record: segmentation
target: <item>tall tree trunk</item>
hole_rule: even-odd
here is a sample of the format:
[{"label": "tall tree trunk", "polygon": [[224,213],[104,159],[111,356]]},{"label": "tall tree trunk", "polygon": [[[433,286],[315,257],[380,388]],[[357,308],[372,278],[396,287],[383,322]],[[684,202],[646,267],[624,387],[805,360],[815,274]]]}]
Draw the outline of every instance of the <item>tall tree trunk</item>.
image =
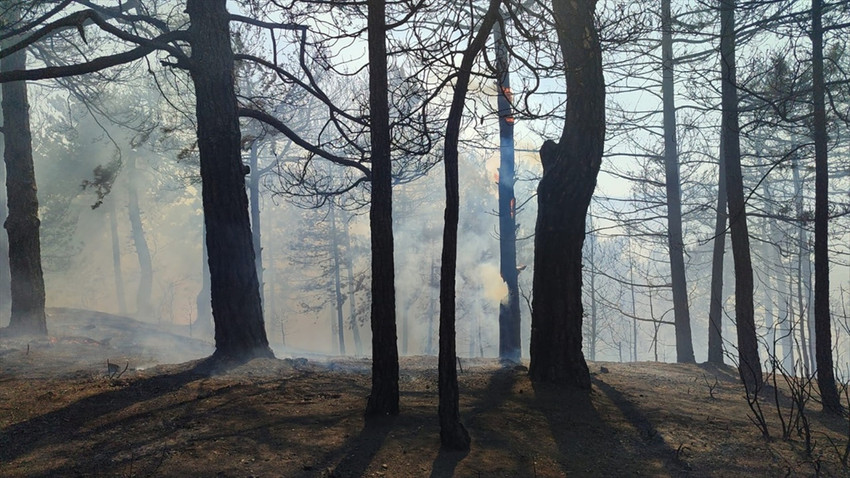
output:
[{"label": "tall tree trunk", "polygon": [[802,270],[803,286],[806,296],[806,302],[807,306],[806,310],[805,319],[806,332],[808,335],[808,352],[810,361],[813,365],[813,372],[816,368],[816,360],[817,338],[815,327],[815,315],[816,303],[814,295],[812,259],[812,251],[811,246],[807,241],[806,246],[807,253],[803,258]]},{"label": "tall tree trunk", "polygon": [[798,304],[799,322],[798,332],[800,339],[800,352],[804,373],[809,376],[812,359],[807,334],[809,312],[812,308],[811,279],[811,268],[809,262],[808,240],[804,224],[803,183],[799,173],[799,161],[795,154],[792,158],[791,166],[792,170],[792,177],[795,188],[795,211],[798,221],[797,247],[798,251],[796,267],[797,287],[796,295]]},{"label": "tall tree trunk", "polygon": [[136,298],[137,310],[137,315],[149,319],[154,314],[151,303],[152,285],[152,261],[143,226],[138,198],[136,166],[135,158],[131,158],[128,167],[128,184],[129,200],[128,205],[129,219],[131,226],[131,232],[140,265],[140,280]]},{"label": "tall tree trunk", "polygon": [[249,198],[253,249],[255,253],[255,266],[257,273],[261,304],[264,304],[264,289],[261,227],[259,186],[261,173],[258,162],[258,151],[259,145],[256,139],[251,145],[249,160],[250,164],[250,200]]},{"label": "tall tree trunk", "polygon": [[[26,81],[6,83],[2,84],[2,101],[4,149],[8,212],[4,225],[8,235],[9,262],[11,293],[11,312],[9,330],[14,333],[47,335],[45,309],[45,291],[41,261],[37,190],[34,169]],[[26,54],[23,49],[0,60],[0,71],[22,70],[26,69]],[[17,22],[21,16],[17,6],[7,11],[6,22]]]},{"label": "tall tree trunk", "polygon": [[[724,139],[725,135],[721,134],[720,143],[720,153],[718,161],[718,195],[717,199],[713,249],[708,338],[708,363],[723,364],[724,360],[722,329],[723,303],[724,261],[726,237],[727,215],[726,158],[726,152],[724,146]],[[725,131],[725,125],[720,128]]]},{"label": "tall tree trunk", "polygon": [[338,236],[338,232],[336,220],[336,213],[334,204],[330,201],[329,205],[330,209],[330,230],[334,272],[334,295],[337,325],[336,326],[338,337],[338,350],[340,355],[346,355],[344,336],[344,328],[343,310],[342,310],[344,299],[342,292],[341,281],[341,265]]},{"label": "tall tree trunk", "polygon": [[683,253],[684,248],[683,237],[679,163],[678,159],[674,94],[672,38],[672,24],[670,0],[662,0],[662,74],[663,120],[665,152],[665,162],[669,256],[673,298],[677,359],[679,363],[695,363],[692,340],[685,269]]},{"label": "tall tree trunk", "polygon": [[473,62],[478,53],[483,47],[496,19],[500,0],[491,0],[482,24],[475,37],[463,53],[461,64],[456,77],[451,105],[447,120],[444,148],[444,159],[446,200],[441,261],[440,286],[439,357],[438,361],[439,409],[441,447],[452,450],[469,450],[471,438],[460,420],[456,360],[456,292],[457,240],[459,216],[459,159],[458,147],[460,128]]},{"label": "tall tree trunk", "polygon": [[349,229],[350,225],[346,224],[344,228],[344,245],[346,253],[347,281],[348,287],[349,319],[352,330],[356,356],[359,357],[363,355],[363,348],[359,330],[360,326],[357,318],[355,300],[353,255],[350,242],[350,233]]},{"label": "tall tree trunk", "polygon": [[721,87],[724,143],[729,214],[735,272],[736,321],[739,362],[739,372],[743,381],[750,390],[761,385],[763,381],[754,317],[753,292],[753,273],[751,260],[741,162],[735,56],[735,16],[736,0],[720,0],[721,20],[721,38],[720,42],[722,83]]},{"label": "tall tree trunk", "polygon": [[[765,333],[768,341],[767,346],[767,356],[769,360],[780,357],[777,348],[778,333],[777,335],[778,322],[774,307],[775,302],[774,295],[775,290],[773,276],[775,275],[771,269],[774,265],[772,260],[772,253],[775,249],[769,240],[763,240],[760,246],[763,264],[762,268],[757,270],[758,280],[761,285],[763,300]],[[772,219],[766,216],[762,221],[761,229],[769,236]],[[767,191],[767,183],[763,182],[762,187],[766,200],[769,194]],[[765,211],[768,216],[770,215],[771,204],[766,203],[765,207]]]},{"label": "tall tree trunk", "polygon": [[829,300],[828,199],[829,183],[824,79],[823,62],[823,33],[822,20],[823,0],[812,0],[812,19],[811,38],[813,51],[812,70],[814,115],[815,165],[815,286],[814,309],[816,359],[818,383],[824,410],[835,413],[841,413],[842,409],[834,378],[832,350],[830,306]]},{"label": "tall tree trunk", "polygon": [[538,214],[536,227],[532,309],[531,360],[529,371],[532,380],[566,384],[585,389],[590,389],[590,375],[582,351],[582,249],[586,228],[586,215],[596,183],[604,147],[605,123],[605,91],[600,44],[594,21],[594,0],[553,0],[553,10],[560,47],[564,62],[567,91],[566,117],[560,142],[546,141],[539,152],[544,170],[538,188]]},{"label": "tall tree trunk", "polygon": [[191,75],[195,86],[198,142],[211,284],[211,299],[215,328],[216,358],[246,359],[259,356],[272,357],[265,331],[256,270],[240,146],[241,141],[234,84],[234,65],[226,0],[187,0],[186,8],[191,24],[189,31],[192,47]]},{"label": "tall tree trunk", "polygon": [[118,223],[116,213],[116,198],[113,197],[108,200],[109,206],[110,229],[113,257],[113,264],[114,278],[116,289],[116,295],[120,314],[127,315],[127,310],[121,261],[121,257],[120,244],[118,234]]},{"label": "tall tree trunk", "polygon": [[[768,359],[773,357],[777,357],[776,342],[776,320],[774,308],[772,275],[769,269],[770,264],[764,264],[762,269],[756,269],[758,281],[761,285],[763,300],[765,335],[768,341],[766,350]],[[760,245],[762,260],[766,262],[770,256],[771,246],[767,241],[763,241]],[[768,219],[762,219],[762,231],[769,231]]]},{"label": "tall tree trunk", "polygon": [[[780,273],[775,276],[777,296],[777,324],[779,340],[782,345],[781,362],[783,368],[790,373],[794,370],[793,334],[792,319],[789,307],[789,301],[791,296],[784,294],[786,280],[789,280],[790,270],[784,274]],[[784,270],[779,242],[781,240],[782,234],[777,225],[776,220],[769,219],[771,251],[770,256],[774,265]],[[768,206],[768,215],[772,215],[773,209],[772,205],[774,200],[772,192],[767,180],[763,184],[763,190]]]},{"label": "tall tree trunk", "polygon": [[389,126],[386,33],[386,0],[368,0],[367,30],[368,34],[370,125],[371,160],[372,166],[372,192],[370,214],[372,265],[372,290],[371,313],[372,345],[372,386],[366,409],[366,416],[397,415],[399,411],[399,394],[398,381],[399,375],[394,282],[394,255],[392,221],[391,142]]},{"label": "tall tree trunk", "polygon": [[506,307],[499,307],[499,356],[501,360],[519,362],[521,357],[521,322],[518,281],[518,273],[516,265],[516,216],[514,191],[515,173],[514,150],[514,120],[512,113],[509,63],[504,27],[509,16],[503,14],[501,20],[494,25],[493,30],[495,44],[497,85],[499,93],[497,98],[499,119],[500,141],[500,161],[498,187],[500,267],[501,276],[507,287]]}]

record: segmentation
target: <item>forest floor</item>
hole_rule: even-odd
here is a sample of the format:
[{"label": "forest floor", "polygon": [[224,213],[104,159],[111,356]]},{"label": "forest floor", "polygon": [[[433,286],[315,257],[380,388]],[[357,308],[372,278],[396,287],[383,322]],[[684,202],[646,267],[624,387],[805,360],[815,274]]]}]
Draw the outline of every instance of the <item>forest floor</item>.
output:
[{"label": "forest floor", "polygon": [[[813,398],[805,412],[812,434],[812,452],[807,455],[805,440],[795,432],[783,441],[772,388],[762,391],[761,402],[772,439],[766,440],[748,417],[753,416],[733,368],[700,365],[591,363],[593,391],[581,392],[531,384],[523,367],[501,367],[494,359],[461,359],[461,414],[474,442],[468,454],[439,450],[436,357],[405,357],[401,359],[401,415],[365,425],[363,412],[370,386],[370,364],[366,359],[330,358],[259,359],[224,370],[211,370],[200,360],[167,365],[167,360],[188,355],[203,357],[212,351],[206,343],[155,330],[154,326],[95,312],[54,309],[49,320],[50,338],[38,340],[0,337],[0,477],[122,476],[327,477],[384,476],[388,477],[727,476],[848,476],[839,458],[847,443],[848,420],[824,415]],[[109,378],[106,359],[127,371]],[[787,389],[778,393],[785,414],[790,406]],[[150,332],[145,342],[137,330]]]}]

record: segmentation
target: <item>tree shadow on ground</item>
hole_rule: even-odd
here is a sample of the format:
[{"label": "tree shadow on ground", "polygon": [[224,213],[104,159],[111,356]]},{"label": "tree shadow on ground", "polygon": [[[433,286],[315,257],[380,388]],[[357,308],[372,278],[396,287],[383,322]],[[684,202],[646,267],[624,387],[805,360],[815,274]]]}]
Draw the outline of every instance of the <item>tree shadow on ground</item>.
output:
[{"label": "tree shadow on ground", "polygon": [[[394,416],[386,416],[384,417],[370,417],[364,420],[364,424],[359,434],[347,440],[342,446],[331,452],[319,461],[319,471],[335,478],[360,477],[365,475],[375,457],[384,444],[398,419]],[[311,467],[304,469],[303,478],[317,476],[317,471]]]},{"label": "tree shadow on ground", "polygon": [[[88,396],[61,408],[10,426],[0,431],[0,463],[14,460],[26,455],[39,456],[39,449],[50,449],[70,441],[89,440],[103,432],[104,426],[92,426],[92,422],[103,416],[121,411],[140,402],[154,399],[174,392],[192,382],[209,377],[213,374],[224,371],[238,363],[224,363],[216,359],[209,358],[186,364],[187,367],[173,373],[160,374],[132,381],[123,387]],[[67,469],[52,470],[48,475],[59,476],[78,474],[77,467],[68,465]],[[139,418],[132,416],[118,421],[118,424]],[[95,453],[101,450],[88,450]],[[107,426],[115,426],[114,422]]]},{"label": "tree shadow on ground", "polygon": [[721,381],[729,383],[740,383],[740,377],[737,370],[733,366],[724,364],[716,364],[707,362],[696,365],[701,369],[715,377]]},{"label": "tree shadow on ground", "polygon": [[[476,440],[482,445],[493,445],[495,441],[500,441],[494,430],[487,430],[487,433],[482,433],[487,428],[485,416],[499,408],[509,397],[516,382],[519,369],[508,366],[504,366],[493,372],[489,379],[486,390],[481,394],[482,398],[473,403],[470,407],[461,407],[461,419],[472,436],[472,442],[471,447],[476,447]],[[456,468],[470,453],[469,451],[452,451],[446,450],[441,447],[437,456],[432,464],[430,478],[454,476]]]},{"label": "tree shadow on ground", "polygon": [[448,451],[442,448],[441,448],[437,457],[432,464],[432,469],[430,475],[431,478],[437,478],[450,477],[454,476],[455,470],[460,462],[469,455],[469,451]]},{"label": "tree shadow on ground", "polygon": [[[662,472],[675,476],[689,473],[691,469],[690,465],[684,460],[682,448],[674,449],[664,439],[653,424],[635,404],[619,391],[608,384],[594,377],[592,383],[619,411],[623,417],[633,428],[636,433],[630,444],[632,450],[624,450],[622,446],[616,446],[612,449],[613,453],[629,453],[639,460],[634,466],[636,471],[653,475]],[[588,408],[587,413],[591,414],[595,419],[601,421],[590,398],[590,393],[577,391],[573,393],[580,406]],[[610,428],[601,427],[605,432],[605,439],[609,439]],[[581,400],[582,392],[586,398]],[[622,463],[628,461],[615,460]]]}]

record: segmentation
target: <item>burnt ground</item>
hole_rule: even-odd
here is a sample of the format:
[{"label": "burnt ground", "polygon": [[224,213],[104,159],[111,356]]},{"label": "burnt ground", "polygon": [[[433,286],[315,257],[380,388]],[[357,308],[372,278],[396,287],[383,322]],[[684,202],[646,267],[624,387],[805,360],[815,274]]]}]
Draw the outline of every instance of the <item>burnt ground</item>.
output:
[{"label": "burnt ground", "polygon": [[[530,384],[523,367],[501,367],[494,359],[462,359],[460,376],[462,417],[473,439],[469,453],[441,452],[438,445],[436,357],[404,357],[401,362],[401,415],[366,424],[362,415],[369,389],[369,361],[360,358],[258,360],[226,369],[213,369],[203,360],[167,364],[189,356],[202,357],[212,352],[209,344],[159,330],[154,326],[95,312],[55,308],[48,322],[52,337],[39,340],[0,338],[0,477],[104,476],[335,477],[382,476],[386,477],[732,476],[850,476],[838,455],[844,453],[848,432],[847,419],[825,416],[813,401],[804,414],[811,424],[812,452],[807,454],[804,438],[795,432],[783,439],[774,399],[778,396],[787,416],[787,390],[761,392],[772,439],[766,440],[751,422],[751,413],[733,369],[700,365],[591,363],[594,387],[589,393]],[[107,376],[106,360],[128,369],[119,376]]]}]

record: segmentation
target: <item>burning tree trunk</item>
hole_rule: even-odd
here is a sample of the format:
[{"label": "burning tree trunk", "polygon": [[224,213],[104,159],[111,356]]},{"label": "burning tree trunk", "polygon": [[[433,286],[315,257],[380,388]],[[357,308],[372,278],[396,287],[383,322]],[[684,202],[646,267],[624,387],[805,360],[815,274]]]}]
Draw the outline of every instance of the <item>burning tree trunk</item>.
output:
[{"label": "burning tree trunk", "polygon": [[[37,190],[33,162],[28,100],[26,82],[3,83],[2,91],[3,133],[5,149],[4,154],[8,203],[8,214],[4,224],[8,235],[9,259],[11,286],[11,313],[9,330],[15,333],[46,335],[45,292],[41,262]],[[18,51],[0,60],[0,71],[22,70],[26,68],[26,51]],[[19,20],[19,14],[14,6],[4,19],[11,24]]]},{"label": "burning tree trunk", "polygon": [[538,186],[538,213],[535,238],[535,264],[533,286],[530,376],[532,380],[565,384],[584,389],[590,389],[590,376],[582,351],[582,250],[586,228],[586,216],[600,167],[605,133],[605,91],[600,44],[594,21],[594,0],[553,0],[553,9],[560,46],[564,61],[567,87],[566,117],[560,142],[546,141],[540,151],[544,174]]},{"label": "burning tree trunk", "polygon": [[366,410],[367,416],[386,415],[397,415],[399,411],[399,392],[398,383],[399,373],[396,324],[392,217],[391,148],[389,117],[387,66],[385,0],[369,0],[367,24],[368,36],[370,121],[371,129],[372,192],[370,214],[372,265],[372,292],[371,315],[372,343],[372,386]]},{"label": "burning tree trunk", "polygon": [[212,309],[215,320],[216,357],[242,359],[258,356],[272,357],[265,332],[248,215],[248,205],[240,147],[241,137],[237,113],[237,103],[234,88],[234,65],[230,39],[226,0],[187,0],[186,9],[192,23],[189,30],[192,46],[192,66],[190,71],[195,88],[204,213],[211,282]]},{"label": "burning tree trunk", "polygon": [[514,187],[515,177],[514,140],[513,136],[514,120],[512,113],[509,64],[506,41],[504,32],[506,15],[502,15],[502,20],[494,25],[493,30],[496,54],[496,73],[499,93],[497,101],[498,105],[500,140],[500,162],[498,183],[500,271],[508,292],[505,304],[499,308],[499,359],[519,362],[521,355],[521,322],[517,266],[516,261],[516,225]]}]

